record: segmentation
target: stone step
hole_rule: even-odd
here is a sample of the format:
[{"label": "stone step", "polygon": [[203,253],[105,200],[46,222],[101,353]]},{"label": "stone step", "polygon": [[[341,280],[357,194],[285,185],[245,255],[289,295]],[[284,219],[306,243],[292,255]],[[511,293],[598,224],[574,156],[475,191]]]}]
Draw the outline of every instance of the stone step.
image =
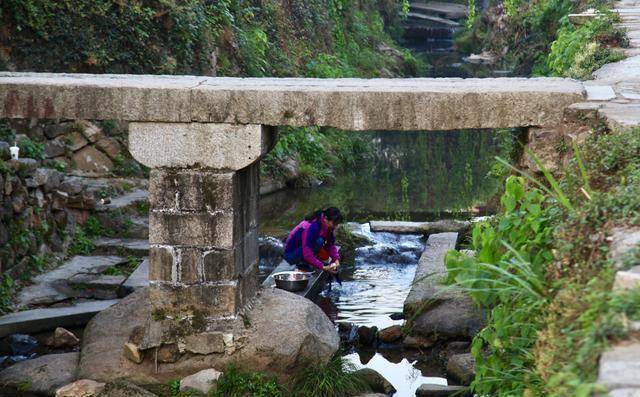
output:
[{"label": "stone step", "polygon": [[128,212],[132,210],[136,211],[138,206],[148,203],[149,192],[146,190],[136,188],[120,196],[111,199],[110,203],[97,205],[96,210],[101,212],[108,211],[117,211]]},{"label": "stone step", "polygon": [[29,310],[13,313],[0,317],[0,338],[15,333],[34,333],[52,329],[59,327],[71,327],[84,325],[97,313],[109,307],[118,302],[118,299],[110,300],[88,301],[77,303],[71,306],[51,308],[46,308]]},{"label": "stone step", "polygon": [[33,278],[33,284],[27,286],[19,292],[16,299],[18,308],[40,305],[52,304],[68,300],[74,296],[70,295],[71,291],[68,284],[69,280],[78,275],[99,274],[116,265],[125,262],[127,259],[119,256],[75,256],[54,270],[41,274]]},{"label": "stone step", "polygon": [[613,290],[617,290],[634,289],[640,287],[640,266],[636,266],[626,271],[618,271],[616,274],[614,283]]},{"label": "stone step", "polygon": [[618,389],[633,388],[640,388],[640,343],[625,342],[614,347],[601,355],[598,379],[598,384],[606,388],[611,391]]},{"label": "stone step", "polygon": [[144,258],[142,262],[131,274],[124,283],[123,287],[128,290],[136,290],[145,287],[149,285],[149,258]]},{"label": "stone step", "polygon": [[406,16],[410,19],[425,21],[436,23],[446,26],[451,27],[461,27],[460,23],[452,20],[439,17],[418,12],[408,12]]},{"label": "stone step", "polygon": [[425,13],[431,13],[449,19],[462,19],[467,17],[469,8],[462,4],[450,3],[435,1],[429,1],[425,2],[410,2],[410,9]]},{"label": "stone step", "polygon": [[140,216],[133,216],[129,218],[131,222],[127,230],[127,237],[133,239],[142,239],[147,240],[149,236],[149,218]]},{"label": "stone step", "polygon": [[125,256],[133,255],[134,256],[143,257],[148,256],[149,247],[149,243],[147,239],[136,239],[114,238],[100,238],[94,242],[96,248],[95,248],[94,253],[103,255],[110,254]]}]

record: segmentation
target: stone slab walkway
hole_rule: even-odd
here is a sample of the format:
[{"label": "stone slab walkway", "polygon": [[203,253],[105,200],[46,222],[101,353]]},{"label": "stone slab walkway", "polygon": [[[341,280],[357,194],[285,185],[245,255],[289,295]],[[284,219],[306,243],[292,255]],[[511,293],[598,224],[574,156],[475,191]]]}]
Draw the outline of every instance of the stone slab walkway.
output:
[{"label": "stone slab walkway", "polygon": [[117,299],[112,300],[90,301],[80,303],[70,306],[29,310],[13,313],[0,317],[0,338],[16,333],[34,333],[58,327],[71,327],[85,324],[97,313],[111,306],[120,300]]},{"label": "stone slab walkway", "polygon": [[458,233],[452,232],[440,233],[430,235],[427,241],[424,251],[420,257],[412,285],[408,295],[404,303],[404,310],[405,316],[411,315],[422,306],[423,302],[439,298],[439,292],[441,288],[441,284],[446,275],[446,270],[444,262],[444,257],[449,250],[455,249],[458,238]]}]

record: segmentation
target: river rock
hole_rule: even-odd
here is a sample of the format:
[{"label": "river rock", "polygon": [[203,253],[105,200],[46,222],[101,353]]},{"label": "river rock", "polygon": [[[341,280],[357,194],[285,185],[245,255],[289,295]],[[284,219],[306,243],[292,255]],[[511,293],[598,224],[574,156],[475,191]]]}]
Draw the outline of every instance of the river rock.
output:
[{"label": "river rock", "polygon": [[408,348],[413,349],[423,349],[431,347],[436,343],[435,338],[431,337],[418,336],[408,335],[403,340],[403,345]]},{"label": "river rock", "polygon": [[74,381],[76,377],[79,353],[73,352],[74,353],[55,354],[51,354],[20,362],[0,372],[0,395],[15,396],[19,395],[18,390],[22,393],[28,392],[36,394],[49,395],[54,395],[57,389]]},{"label": "river rock", "polygon": [[7,339],[9,347],[14,355],[27,355],[33,352],[38,346],[38,340],[30,335],[24,334],[11,334]]},{"label": "river rock", "polygon": [[396,312],[398,313],[393,313],[388,316],[393,320],[401,320],[405,319],[405,314],[401,312]]},{"label": "river rock", "polygon": [[470,348],[470,342],[466,341],[455,341],[448,343],[444,351],[444,356],[449,357],[458,354],[468,353]]},{"label": "river rock", "polygon": [[399,341],[403,336],[402,326],[398,325],[394,325],[381,330],[378,334],[378,340],[385,343],[393,343]]},{"label": "river rock", "polygon": [[416,397],[446,397],[450,396],[463,397],[472,396],[471,392],[464,392],[468,389],[463,386],[449,386],[430,384],[422,384],[416,391]]},{"label": "river rock", "polygon": [[81,379],[60,388],[55,392],[55,397],[95,397],[105,388],[105,383],[98,382],[88,379]]},{"label": "river rock", "polygon": [[196,390],[206,395],[211,389],[215,388],[218,379],[224,374],[214,369],[206,369],[184,378],[180,382],[180,391]]},{"label": "river rock", "polygon": [[354,397],[385,397],[389,396],[387,394],[379,393],[368,393],[364,394],[361,394]]},{"label": "river rock", "polygon": [[370,327],[364,326],[360,326],[358,329],[358,340],[361,345],[366,346],[371,346],[375,343],[377,331],[377,326]]},{"label": "river rock", "polygon": [[250,310],[246,310],[246,316],[252,320],[248,329],[241,318],[230,321],[223,332],[234,335],[234,352],[203,355],[197,354],[183,354],[176,363],[158,365],[157,373],[153,354],[146,354],[142,363],[137,364],[126,359],[121,351],[136,327],[145,327],[150,309],[148,288],[142,288],[127,296],[117,304],[96,315],[89,323],[84,332],[79,371],[80,377],[105,382],[121,379],[144,385],[163,384],[172,379],[180,379],[204,369],[223,368],[232,362],[241,370],[264,372],[278,376],[282,380],[288,380],[302,367],[328,361],[338,349],[339,338],[333,325],[321,309],[307,299],[279,289],[269,289],[259,292]]},{"label": "river rock", "polygon": [[132,383],[122,380],[107,383],[102,392],[97,397],[157,397],[156,395]]},{"label": "river rock", "polygon": [[460,296],[454,298],[446,299],[436,306],[419,315],[411,324],[411,334],[425,336],[436,336],[442,339],[467,338],[471,339],[485,326],[486,322],[484,311],[476,306],[469,296]]},{"label": "river rock", "polygon": [[450,377],[464,385],[469,385],[475,378],[476,367],[474,358],[469,352],[464,354],[457,354],[450,357],[447,363],[447,373]]},{"label": "river rock", "polygon": [[61,327],[57,327],[54,332],[54,333],[46,342],[47,345],[54,348],[73,347],[77,346],[80,342],[76,335],[69,331]]},{"label": "river rock", "polygon": [[362,368],[355,372],[355,373],[359,375],[364,379],[371,389],[371,391],[378,393],[384,393],[385,395],[389,395],[396,392],[396,390],[390,382],[386,378],[376,371],[370,368]]},{"label": "river rock", "polygon": [[128,342],[124,345],[123,349],[123,353],[126,359],[140,365],[144,358],[144,354],[139,348],[136,344]]}]

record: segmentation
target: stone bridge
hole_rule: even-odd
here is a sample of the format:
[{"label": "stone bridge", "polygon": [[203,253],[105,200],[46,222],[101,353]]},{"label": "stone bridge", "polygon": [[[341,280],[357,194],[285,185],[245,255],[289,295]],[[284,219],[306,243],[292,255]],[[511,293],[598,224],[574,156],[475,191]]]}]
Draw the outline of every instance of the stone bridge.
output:
[{"label": "stone bridge", "polygon": [[561,124],[564,108],[584,100],[583,84],[572,80],[545,78],[451,79],[331,79],[217,78],[180,76],[91,75],[19,73],[0,73],[0,118],[111,119],[130,121],[130,151],[134,158],[150,168],[150,272],[153,318],[175,318],[179,316],[200,314],[211,322],[233,318],[257,290],[258,242],[257,238],[258,162],[274,144],[276,138],[273,126],[328,126],[346,130],[430,131],[519,127],[554,127]]}]

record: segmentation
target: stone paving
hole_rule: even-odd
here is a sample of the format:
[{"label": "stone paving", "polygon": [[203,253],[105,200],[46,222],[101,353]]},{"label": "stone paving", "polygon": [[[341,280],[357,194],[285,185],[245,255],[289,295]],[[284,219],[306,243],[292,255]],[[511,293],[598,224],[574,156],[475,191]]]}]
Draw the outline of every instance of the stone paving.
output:
[{"label": "stone paving", "polygon": [[[599,117],[605,121],[610,129],[626,129],[640,126],[640,0],[624,0],[616,3],[614,11],[618,13],[621,19],[620,26],[626,29],[630,47],[623,49],[628,58],[621,61],[605,65],[593,74],[595,79],[584,83],[590,108],[597,110]],[[573,107],[580,106],[586,104],[577,104]]]},{"label": "stone paving", "polygon": [[[629,57],[619,62],[606,65],[594,73],[595,80],[585,82],[588,104],[577,104],[596,110],[598,115],[610,129],[627,129],[640,127],[640,0],[622,0],[614,5],[622,21],[620,26],[626,28],[630,46],[623,51]],[[640,397],[640,343],[634,337],[629,340],[619,344],[603,354],[600,360],[598,383],[607,388],[611,397]],[[618,266],[623,266],[622,257],[640,244],[640,228],[614,231],[612,238],[612,257]],[[614,290],[640,288],[640,264],[636,263],[629,270],[620,270],[616,275]],[[632,334],[639,332],[639,324],[636,322],[629,325]]]}]

